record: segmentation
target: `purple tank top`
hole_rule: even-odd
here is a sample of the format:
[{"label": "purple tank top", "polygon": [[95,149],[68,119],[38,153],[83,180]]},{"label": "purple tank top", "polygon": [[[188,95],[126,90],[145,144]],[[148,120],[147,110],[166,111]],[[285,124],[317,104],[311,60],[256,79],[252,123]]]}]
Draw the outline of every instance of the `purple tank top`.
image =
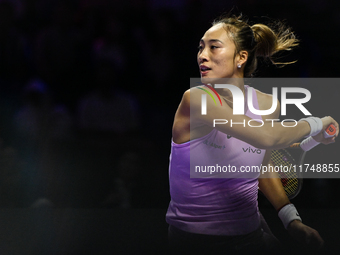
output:
[{"label": "purple tank top", "polygon": [[[227,135],[214,129],[207,135],[197,139],[181,144],[176,144],[172,142],[170,158],[169,174],[170,190],[171,199],[166,216],[166,222],[184,231],[201,234],[214,235],[240,235],[249,233],[257,229],[260,224],[257,199],[258,189],[258,179],[259,173],[247,174],[247,178],[235,178],[235,176],[228,178],[190,178],[190,162],[201,166],[206,165],[235,166],[239,169],[242,166],[261,166],[264,156],[266,150],[260,150],[242,141]],[[245,93],[253,91],[252,97],[254,108],[259,109],[255,89],[249,90],[249,86],[245,85]],[[249,111],[248,107],[245,107],[247,116],[253,119],[262,119],[261,116],[255,115]]]}]

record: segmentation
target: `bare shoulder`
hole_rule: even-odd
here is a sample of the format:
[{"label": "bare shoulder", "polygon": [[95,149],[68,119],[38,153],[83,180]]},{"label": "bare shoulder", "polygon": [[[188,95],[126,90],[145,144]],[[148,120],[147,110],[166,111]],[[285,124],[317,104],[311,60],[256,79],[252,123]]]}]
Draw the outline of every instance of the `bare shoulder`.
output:
[{"label": "bare shoulder", "polygon": [[196,99],[199,95],[198,94],[199,89],[187,89],[183,94],[182,100],[181,101],[176,112],[173,125],[172,128],[172,138],[175,143],[180,144],[186,142],[190,140],[190,134],[192,129],[194,129],[190,120],[191,115],[193,112],[193,108],[195,108],[195,103]]},{"label": "bare shoulder", "polygon": [[180,103],[180,107],[183,106],[188,106],[189,108],[190,104],[190,89],[186,90],[183,94],[182,99]]},{"label": "bare shoulder", "polygon": [[175,116],[172,130],[173,142],[180,144],[186,142],[197,137],[201,135],[211,131],[211,127],[209,129],[200,123],[200,99],[203,91],[195,87],[187,90],[184,92],[183,96],[176,113]]},{"label": "bare shoulder", "polygon": [[204,92],[200,89],[199,85],[198,87],[194,87],[185,91],[182,98],[180,105],[181,106],[188,107],[192,107],[199,106],[200,104],[201,96]]},{"label": "bare shoulder", "polygon": [[[259,106],[260,110],[266,110],[271,108],[273,103],[273,95],[262,92],[256,89],[255,90],[257,95],[258,101]],[[277,106],[275,111],[269,116],[267,117],[274,118],[278,118],[278,117],[280,114],[280,103],[277,98]]]}]

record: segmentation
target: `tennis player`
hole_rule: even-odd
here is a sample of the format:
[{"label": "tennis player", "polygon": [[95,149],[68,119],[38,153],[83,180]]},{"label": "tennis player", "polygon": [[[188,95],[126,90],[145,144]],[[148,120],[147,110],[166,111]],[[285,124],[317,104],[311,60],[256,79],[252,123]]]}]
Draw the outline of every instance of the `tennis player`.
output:
[{"label": "tennis player", "polygon": [[[273,205],[287,230],[300,242],[319,248],[323,245],[323,241],[317,231],[303,224],[296,209],[286,196],[279,178],[258,178],[261,173],[254,173],[246,178],[190,178],[190,164],[200,166],[205,165],[236,166],[269,164],[270,153],[272,149],[284,148],[306,136],[311,136],[319,142],[326,144],[334,142],[338,133],[338,123],[330,117],[319,118],[311,117],[299,120],[296,126],[287,128],[278,123],[265,123],[262,127],[254,128],[246,125],[240,129],[240,125],[231,126],[227,124],[213,126],[214,119],[227,119],[237,123],[247,122],[252,119],[278,119],[280,107],[276,108],[275,112],[267,116],[257,116],[245,108],[245,115],[233,115],[233,98],[230,90],[223,88],[214,89],[214,84],[223,83],[221,79],[226,78],[243,92],[246,105],[250,93],[255,109],[264,110],[271,108],[272,96],[251,88],[244,84],[244,77],[249,77],[256,70],[258,57],[268,58],[274,63],[272,56],[276,52],[293,49],[298,43],[291,31],[282,26],[275,32],[269,27],[263,24],[248,25],[241,17],[229,16],[215,21],[210,29],[208,29],[200,41],[197,59],[203,85],[192,88],[185,92],[175,115],[172,132],[172,140],[169,171],[170,191],[171,199],[165,219],[169,225],[169,242],[171,251],[175,254],[278,254],[275,240],[265,232],[261,226],[261,218],[258,207],[257,198],[259,187]],[[207,113],[202,115],[201,102],[204,91],[217,92],[221,99],[221,105],[214,103],[212,99],[206,101]],[[322,132],[330,124],[334,124],[337,129],[336,136],[332,138],[324,138]],[[245,153],[246,148],[257,153]]]}]

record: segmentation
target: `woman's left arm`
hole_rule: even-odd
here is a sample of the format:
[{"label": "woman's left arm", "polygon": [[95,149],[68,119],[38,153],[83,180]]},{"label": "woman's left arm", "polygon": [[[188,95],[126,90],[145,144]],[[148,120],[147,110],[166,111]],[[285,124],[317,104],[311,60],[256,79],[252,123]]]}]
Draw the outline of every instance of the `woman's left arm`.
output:
[{"label": "woman's left arm", "polygon": [[[291,203],[286,194],[284,189],[280,178],[277,173],[273,172],[264,172],[263,174],[261,170],[260,176],[258,180],[259,184],[259,189],[266,197],[273,206],[278,213],[285,205],[286,205]],[[317,249],[321,248],[323,246],[324,242],[318,232],[314,229],[304,224],[298,220],[294,220],[288,224],[287,230],[292,237],[303,244],[305,244],[308,248]],[[271,150],[267,150],[262,163],[263,166],[267,166],[271,165],[270,159],[271,155]],[[279,117],[280,108],[278,103],[278,106],[276,110],[269,118],[276,119]]]},{"label": "woman's left arm", "polygon": [[[261,173],[261,174],[258,180],[259,182],[259,188],[276,210],[278,212],[286,205],[290,203],[290,201],[287,196],[285,192],[282,184],[280,179],[275,172],[271,173],[269,172]],[[303,244],[309,249],[319,249],[323,247],[324,241],[318,232],[314,229],[304,224],[298,220],[294,220],[288,224],[287,230],[292,237],[298,241]],[[270,165],[270,157],[271,151],[267,151],[262,165]]]}]

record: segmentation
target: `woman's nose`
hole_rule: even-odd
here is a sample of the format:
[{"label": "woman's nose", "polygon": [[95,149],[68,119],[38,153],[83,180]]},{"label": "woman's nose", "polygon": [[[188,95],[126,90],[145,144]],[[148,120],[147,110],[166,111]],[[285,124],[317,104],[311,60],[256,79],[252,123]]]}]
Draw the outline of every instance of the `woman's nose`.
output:
[{"label": "woman's nose", "polygon": [[203,49],[199,54],[198,52],[198,63],[202,63],[206,61],[207,61],[208,58],[207,57],[206,50]]}]

